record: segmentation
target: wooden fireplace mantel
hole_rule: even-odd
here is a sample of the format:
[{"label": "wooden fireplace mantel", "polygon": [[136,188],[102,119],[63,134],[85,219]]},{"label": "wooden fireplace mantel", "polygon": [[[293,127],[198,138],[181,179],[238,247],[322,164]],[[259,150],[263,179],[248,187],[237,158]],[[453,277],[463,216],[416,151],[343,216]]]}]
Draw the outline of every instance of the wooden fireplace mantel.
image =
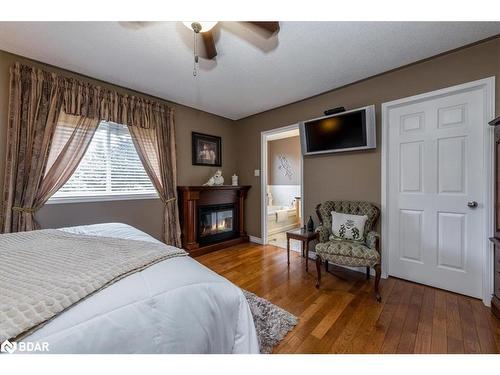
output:
[{"label": "wooden fireplace mantel", "polygon": [[[178,195],[179,209],[182,237],[182,245],[192,256],[196,256],[244,242],[248,242],[249,238],[244,229],[244,203],[247,193],[251,186],[238,186],[225,185],[221,186],[178,186]],[[205,245],[201,245],[198,241],[198,211],[201,206],[227,204],[235,204],[236,212],[236,216],[237,232],[234,238],[220,242]]]}]

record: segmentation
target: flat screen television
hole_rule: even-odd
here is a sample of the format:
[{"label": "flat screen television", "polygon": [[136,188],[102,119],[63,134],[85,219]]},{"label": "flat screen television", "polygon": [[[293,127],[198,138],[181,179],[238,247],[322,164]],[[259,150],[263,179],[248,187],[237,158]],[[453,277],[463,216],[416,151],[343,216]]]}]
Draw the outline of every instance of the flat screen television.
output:
[{"label": "flat screen television", "polygon": [[302,153],[306,155],[322,154],[340,152],[359,150],[366,150],[376,148],[376,135],[375,112],[374,105],[347,111],[302,122],[299,126],[300,130]]}]

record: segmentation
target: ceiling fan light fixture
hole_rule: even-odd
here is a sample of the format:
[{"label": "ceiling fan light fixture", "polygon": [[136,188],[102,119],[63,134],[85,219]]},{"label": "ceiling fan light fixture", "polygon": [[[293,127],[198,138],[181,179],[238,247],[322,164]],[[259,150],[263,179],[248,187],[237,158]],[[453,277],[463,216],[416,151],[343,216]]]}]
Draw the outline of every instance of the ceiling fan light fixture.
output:
[{"label": "ceiling fan light fixture", "polygon": [[217,23],[219,21],[183,21],[182,23],[189,29],[194,31],[196,33],[203,32],[207,32],[211,30]]}]

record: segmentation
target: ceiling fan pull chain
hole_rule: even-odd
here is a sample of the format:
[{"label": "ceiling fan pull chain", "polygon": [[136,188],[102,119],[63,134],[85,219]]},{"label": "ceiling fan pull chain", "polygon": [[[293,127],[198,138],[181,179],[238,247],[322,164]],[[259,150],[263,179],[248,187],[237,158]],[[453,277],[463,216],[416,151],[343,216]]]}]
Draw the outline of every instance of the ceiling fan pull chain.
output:
[{"label": "ceiling fan pull chain", "polygon": [[194,63],[193,72],[193,76],[196,77],[198,73],[198,60],[199,60],[197,52],[197,34],[198,33],[194,32]]}]

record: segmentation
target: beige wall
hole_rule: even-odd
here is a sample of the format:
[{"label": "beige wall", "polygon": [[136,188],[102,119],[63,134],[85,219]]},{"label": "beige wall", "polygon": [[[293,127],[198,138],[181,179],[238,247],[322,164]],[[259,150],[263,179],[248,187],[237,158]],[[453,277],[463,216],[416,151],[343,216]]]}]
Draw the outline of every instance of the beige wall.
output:
[{"label": "beige wall", "polygon": [[[217,168],[198,166],[193,166],[191,162],[191,132],[196,131],[214,135],[221,136],[223,145],[223,159],[222,168],[225,180],[230,181],[231,175],[238,172],[234,156],[237,151],[236,130],[234,121],[173,103],[169,103],[175,110],[175,120],[177,151],[178,183],[182,185],[190,185],[203,184],[214,173]],[[131,224],[156,237],[160,237],[162,221],[162,207],[159,200],[136,200],[134,201],[119,201],[111,202],[47,205],[40,210],[37,219],[44,228],[86,224],[115,221]],[[49,70],[62,71],[4,52],[0,50],[0,181],[3,182],[9,88],[9,67],[15,60],[43,67]],[[117,89],[122,92],[127,90],[98,82],[99,84]],[[0,194],[3,189],[3,183],[0,186]]]},{"label": "beige wall", "polygon": [[[268,142],[268,185],[300,185],[300,167],[301,151],[300,140],[298,136],[288,138],[273,140]],[[280,165],[279,155],[283,155],[288,161],[292,169],[293,173],[292,177],[285,176],[283,172],[279,169]]]},{"label": "beige wall", "polygon": [[[176,110],[176,121],[179,185],[202,184],[217,168],[191,166],[191,130],[222,136],[223,140],[223,170],[225,179],[229,181],[233,173],[240,174],[240,183],[251,185],[247,203],[246,228],[250,235],[260,237],[260,177],[254,177],[253,171],[260,168],[260,135],[262,131],[292,124],[321,115],[325,109],[341,106],[352,109],[375,103],[377,114],[377,149],[373,151],[306,157],[304,161],[304,202],[306,215],[313,215],[315,204],[328,199],[361,199],[380,204],[380,173],[380,107],[381,103],[462,83],[496,75],[496,114],[500,112],[500,38],[499,38],[381,75],[295,103],[237,121],[233,121],[190,108],[170,103]],[[155,236],[159,236],[161,225],[161,205],[155,200],[57,205],[48,205],[40,211],[38,218],[43,227],[85,224],[96,222],[117,221],[129,223]],[[27,61],[5,52],[0,52],[0,155],[5,155],[5,137],[7,117],[9,65],[16,60]],[[4,161],[0,156],[0,181],[3,181]]]},{"label": "beige wall", "polygon": [[444,55],[369,79],[311,98],[237,121],[239,152],[238,167],[242,184],[253,184],[248,197],[248,206],[253,208],[246,213],[247,229],[250,235],[261,237],[260,212],[260,178],[253,175],[254,169],[260,169],[260,135],[262,131],[293,124],[308,119],[320,116],[325,109],[341,106],[351,109],[373,104],[376,106],[377,133],[377,149],[373,151],[306,157],[304,161],[304,201],[305,215],[313,215],[316,204],[328,199],[355,199],[371,201],[380,205],[381,197],[381,159],[380,150],[381,118],[380,113],[381,103],[491,76],[496,76],[496,114],[500,113],[500,37],[490,41]]}]

